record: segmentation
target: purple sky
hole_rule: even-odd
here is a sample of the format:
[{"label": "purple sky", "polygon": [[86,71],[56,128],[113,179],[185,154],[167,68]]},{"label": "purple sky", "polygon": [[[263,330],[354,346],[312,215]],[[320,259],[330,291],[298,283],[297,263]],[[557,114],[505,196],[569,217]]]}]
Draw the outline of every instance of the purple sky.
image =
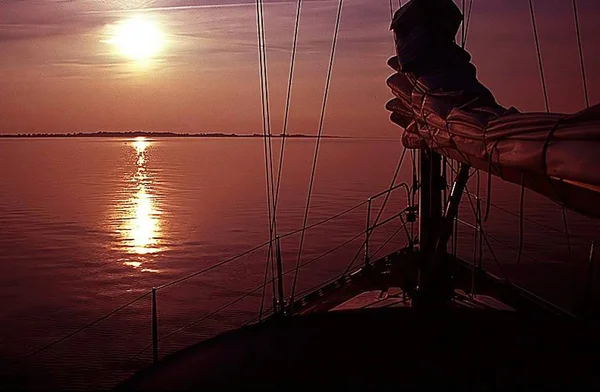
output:
[{"label": "purple sky", "polygon": [[[0,0],[0,133],[43,132],[66,132],[137,129],[182,132],[227,132],[250,133],[261,131],[259,85],[257,59],[255,6],[253,1],[202,0]],[[330,134],[395,136],[399,130],[390,123],[384,105],[391,96],[384,82],[390,72],[385,62],[394,52],[389,27],[389,0],[345,0],[338,47],[324,132]],[[481,78],[494,92],[501,103],[527,111],[544,109],[527,0],[475,0],[467,47],[472,53]],[[316,132],[336,9],[337,1],[305,0],[302,14],[297,69],[292,99],[290,132],[312,134]],[[535,0],[552,110],[570,112],[584,107],[571,4],[571,0]],[[280,133],[296,2],[265,1],[269,75],[273,114],[273,132]],[[105,42],[111,25],[141,14],[155,20],[167,37],[165,48],[146,69],[139,69]],[[600,36],[600,2],[596,0],[579,0],[584,49],[592,102],[600,101],[600,52],[597,47]]]}]

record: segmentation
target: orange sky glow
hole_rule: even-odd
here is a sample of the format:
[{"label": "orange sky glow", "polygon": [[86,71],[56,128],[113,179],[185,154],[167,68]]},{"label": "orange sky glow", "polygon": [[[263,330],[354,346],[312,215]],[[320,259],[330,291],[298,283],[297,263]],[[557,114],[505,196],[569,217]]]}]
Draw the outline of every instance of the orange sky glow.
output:
[{"label": "orange sky glow", "polygon": [[[0,133],[53,133],[139,130],[199,133],[204,132],[261,133],[260,101],[255,6],[254,1],[198,0],[1,0],[0,12]],[[388,0],[345,0],[324,131],[326,135],[379,136],[395,137],[400,130],[390,122],[384,106],[391,95],[384,81],[391,73],[385,62],[394,52],[389,26],[390,16]],[[527,3],[525,0],[475,0],[467,44],[483,82],[489,86],[502,104],[525,111],[544,110]],[[302,11],[296,72],[294,80],[289,133],[316,134],[334,24],[337,1],[305,0]],[[575,34],[570,0],[536,0],[536,6],[552,111],[574,112],[584,107]],[[273,132],[281,133],[296,1],[265,1],[265,11]],[[600,1],[580,0],[581,28],[592,103],[600,101],[600,52],[595,49],[600,35]],[[125,33],[116,43],[114,33],[132,20],[145,20],[149,24],[135,27],[142,37]],[[161,42],[144,48],[143,39],[154,34]]]}]

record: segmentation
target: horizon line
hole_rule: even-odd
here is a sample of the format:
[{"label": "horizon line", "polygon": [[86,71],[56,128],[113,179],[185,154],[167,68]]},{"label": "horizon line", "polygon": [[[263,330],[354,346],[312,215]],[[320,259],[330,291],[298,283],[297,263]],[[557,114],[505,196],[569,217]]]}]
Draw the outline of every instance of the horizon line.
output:
[{"label": "horizon line", "polygon": [[[59,133],[24,133],[0,134],[0,138],[29,138],[52,137],[138,137],[142,136],[157,137],[268,137],[283,138],[284,134],[277,134],[265,135],[261,133],[250,133],[252,134],[240,133],[208,132],[196,133],[185,133],[162,131],[99,131],[95,132],[81,132]],[[310,135],[299,133],[287,134],[284,137],[290,137],[317,138],[317,135]],[[321,138],[353,138],[353,136],[341,135],[322,135]]]}]

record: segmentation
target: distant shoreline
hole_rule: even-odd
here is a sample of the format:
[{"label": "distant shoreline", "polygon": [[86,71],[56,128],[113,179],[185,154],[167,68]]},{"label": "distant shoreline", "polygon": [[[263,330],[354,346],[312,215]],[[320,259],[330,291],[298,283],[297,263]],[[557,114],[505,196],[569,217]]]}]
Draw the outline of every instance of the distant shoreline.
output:
[{"label": "distant shoreline", "polygon": [[[129,132],[118,132],[68,133],[63,134],[55,133],[35,133],[27,134],[23,133],[17,134],[0,134],[0,138],[88,138],[95,137],[118,138],[152,137],[169,138],[265,138],[263,134],[253,133],[255,134],[215,133],[201,133],[197,134],[185,133],[163,132],[144,132],[133,131]],[[316,138],[316,136],[300,134],[287,134],[285,138]],[[334,139],[339,139],[352,138],[349,136],[337,136],[323,135],[322,138]],[[272,138],[282,138],[281,134],[275,135],[273,133]]]}]

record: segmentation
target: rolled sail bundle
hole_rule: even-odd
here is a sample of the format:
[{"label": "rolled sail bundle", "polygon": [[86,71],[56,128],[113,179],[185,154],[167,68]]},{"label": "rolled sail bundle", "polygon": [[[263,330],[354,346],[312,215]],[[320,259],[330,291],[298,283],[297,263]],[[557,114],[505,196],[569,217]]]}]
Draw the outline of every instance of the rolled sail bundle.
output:
[{"label": "rolled sail bundle", "polygon": [[455,39],[463,16],[452,0],[412,0],[396,12],[392,25],[394,31],[397,55],[387,63],[398,72],[388,78],[388,84],[396,98],[387,103],[387,109],[391,111],[391,120],[405,129],[402,139],[407,148],[429,148],[443,155],[489,172],[513,183],[521,184],[574,210],[591,216],[600,217],[600,104],[574,114],[521,113],[513,108],[508,109],[499,105],[490,91],[477,80],[476,71],[469,54],[456,44]]}]

